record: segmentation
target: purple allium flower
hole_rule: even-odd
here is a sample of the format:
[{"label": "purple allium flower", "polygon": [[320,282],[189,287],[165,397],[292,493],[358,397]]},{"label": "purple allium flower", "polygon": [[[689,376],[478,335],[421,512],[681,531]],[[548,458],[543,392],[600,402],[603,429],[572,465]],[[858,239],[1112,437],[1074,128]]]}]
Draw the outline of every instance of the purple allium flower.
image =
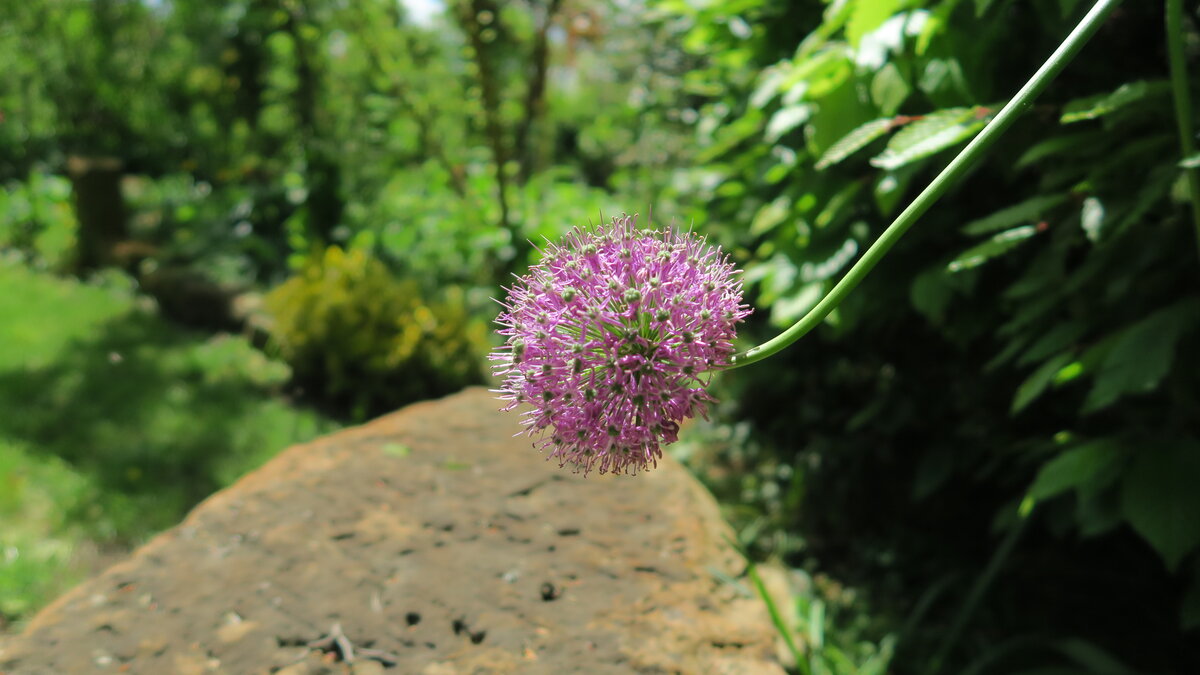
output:
[{"label": "purple allium flower", "polygon": [[730,364],[736,325],[751,312],[742,302],[741,278],[719,249],[689,231],[637,229],[635,216],[623,216],[595,229],[574,228],[561,243],[547,246],[543,260],[513,284],[497,322],[508,341],[491,356],[503,385],[499,391],[508,411],[525,402],[533,407],[522,421],[539,440],[535,444],[563,465],[572,464],[577,470],[633,473],[657,464],[661,443],[675,442],[681,420],[706,412],[708,373]]}]

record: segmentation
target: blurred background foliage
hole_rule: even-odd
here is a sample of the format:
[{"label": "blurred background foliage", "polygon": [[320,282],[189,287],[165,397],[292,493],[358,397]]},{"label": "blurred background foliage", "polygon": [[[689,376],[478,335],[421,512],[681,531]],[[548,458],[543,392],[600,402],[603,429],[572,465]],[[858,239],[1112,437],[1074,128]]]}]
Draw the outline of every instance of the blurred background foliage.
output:
[{"label": "blurred background foliage", "polygon": [[[625,210],[693,226],[727,248],[743,268],[754,315],[742,334],[748,347],[809,310],[899,211],[1024,82],[1091,5],[1083,0],[446,0],[0,0],[0,556],[0,622],[19,621],[74,579],[179,518],[197,501],[296,440],[486,379],[487,330],[501,286],[537,256],[530,243]],[[1188,212],[1180,157],[1167,73],[1162,2],[1125,2],[1080,56],[979,167],[927,215],[819,330],[772,361],[722,376],[715,420],[695,425],[677,451],[720,498],[762,576],[728,582],[771,597],[797,673],[1199,672],[1200,610],[1200,260]],[[1200,35],[1192,6],[1183,36],[1192,73],[1200,69]]]}]

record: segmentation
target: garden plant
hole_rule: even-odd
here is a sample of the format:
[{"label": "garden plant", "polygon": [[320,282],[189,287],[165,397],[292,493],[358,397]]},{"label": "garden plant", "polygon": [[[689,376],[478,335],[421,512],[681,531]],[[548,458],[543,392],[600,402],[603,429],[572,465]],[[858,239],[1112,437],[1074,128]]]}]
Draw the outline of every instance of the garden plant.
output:
[{"label": "garden plant", "polygon": [[1200,671],[1200,490],[1200,170],[1193,99],[1200,87],[1200,15],[1184,0],[512,0],[45,0],[0,0],[0,414],[0,630],[14,630],[68,586],[180,520],[192,506],[292,443],[466,386],[486,384],[524,421],[541,457],[599,481],[632,480],[673,454],[712,490],[735,529],[748,574],[719,583],[765,600],[796,673],[1187,673]]}]

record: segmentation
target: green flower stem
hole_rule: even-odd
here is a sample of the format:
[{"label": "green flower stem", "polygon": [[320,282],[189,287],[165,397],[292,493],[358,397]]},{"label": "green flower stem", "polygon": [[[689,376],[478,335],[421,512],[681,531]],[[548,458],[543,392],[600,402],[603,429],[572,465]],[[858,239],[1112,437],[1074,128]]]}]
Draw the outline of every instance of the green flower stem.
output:
[{"label": "green flower stem", "polygon": [[983,130],[945,168],[893,222],[824,298],[803,317],[780,335],[733,357],[731,368],[748,365],[762,360],[779,352],[819,325],[865,277],[921,215],[949,190],[953,182],[969,170],[1001,135],[1007,130],[1021,113],[1029,109],[1036,98],[1078,53],[1121,0],[1098,0],[1072,32],[1034,75]]},{"label": "green flower stem", "polygon": [[[1196,152],[1192,124],[1192,112],[1183,42],[1183,0],[1166,0],[1166,26],[1168,49],[1169,67],[1182,153],[1184,158],[1192,157]],[[1185,168],[1197,237],[1197,246],[1200,251],[1200,168]]]}]

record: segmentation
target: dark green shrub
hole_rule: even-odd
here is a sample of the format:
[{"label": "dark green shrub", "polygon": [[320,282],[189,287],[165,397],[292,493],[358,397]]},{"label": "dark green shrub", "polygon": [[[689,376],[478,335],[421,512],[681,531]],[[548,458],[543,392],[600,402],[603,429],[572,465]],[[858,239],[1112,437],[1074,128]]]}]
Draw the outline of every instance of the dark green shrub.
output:
[{"label": "dark green shrub", "polygon": [[[1061,641],[1080,636],[1142,669],[1193,671],[1198,665],[1182,636],[1200,626],[1200,432],[1196,234],[1188,217],[1163,38],[1163,2],[1127,3],[979,167],[927,215],[818,331],[764,367],[753,366],[724,378],[742,419],[751,419],[770,460],[795,467],[775,494],[804,496],[798,508],[773,511],[766,497],[761,508],[782,527],[804,533],[805,550],[792,561],[824,569],[893,597],[898,615],[930,610],[901,640],[898,671],[921,670],[962,614],[962,598],[1008,536],[1016,542],[946,667],[998,659],[1008,638],[1030,638],[986,672],[1011,672],[1019,665],[1061,661]],[[707,228],[741,253],[763,338],[810,309],[904,206],[1026,80],[1092,2],[849,0],[831,4],[676,5],[689,44],[709,65],[690,74],[691,91],[706,93],[699,111],[700,158],[692,196],[706,204]],[[1114,579],[1139,579],[1117,592]]]}]

